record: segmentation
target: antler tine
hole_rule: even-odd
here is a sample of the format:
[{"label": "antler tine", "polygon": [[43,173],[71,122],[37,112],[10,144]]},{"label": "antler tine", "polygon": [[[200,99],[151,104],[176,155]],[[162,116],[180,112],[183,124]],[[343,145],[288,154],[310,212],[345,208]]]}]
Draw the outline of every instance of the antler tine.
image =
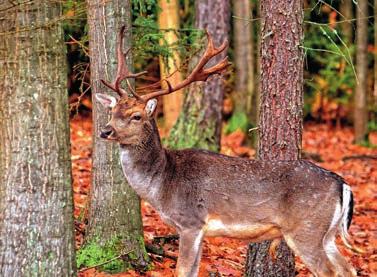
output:
[{"label": "antler tine", "polygon": [[141,96],[145,101],[159,96],[168,94],[181,89],[187,86],[191,83],[198,81],[207,81],[208,77],[212,75],[221,73],[228,68],[232,64],[228,61],[228,57],[226,57],[216,64],[208,68],[203,68],[211,59],[219,54],[225,50],[228,46],[228,42],[226,41],[218,48],[214,47],[213,39],[206,29],[206,32],[208,41],[206,50],[200,60],[191,73],[187,76],[185,80],[173,86],[168,80],[164,79],[164,81],[168,84],[168,88],[160,90]]},{"label": "antler tine", "polygon": [[[117,51],[117,59],[118,63],[117,68],[117,73],[114,81],[111,83],[101,79],[101,81],[104,85],[108,87],[114,91],[117,92],[120,97],[128,97],[127,91],[120,87],[121,83],[124,79],[131,78],[136,78],[142,75],[147,73],[147,71],[143,71],[138,73],[134,73],[130,72],[126,64],[125,58],[128,54],[132,48],[127,49],[125,55],[122,50],[123,46],[123,42],[125,29],[125,26],[122,26],[119,32],[116,53]],[[132,88],[128,81],[126,81],[132,95],[139,100],[143,100]]]}]

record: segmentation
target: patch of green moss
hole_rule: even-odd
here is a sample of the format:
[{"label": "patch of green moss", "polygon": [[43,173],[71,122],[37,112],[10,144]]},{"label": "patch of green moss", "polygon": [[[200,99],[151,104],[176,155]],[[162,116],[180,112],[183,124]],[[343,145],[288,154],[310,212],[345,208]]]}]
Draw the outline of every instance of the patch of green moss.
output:
[{"label": "patch of green moss", "polygon": [[[95,238],[88,242],[82,247],[78,251],[76,256],[77,266],[78,268],[95,266],[99,264],[104,263],[120,255],[122,250],[122,239],[118,237],[114,237],[103,244],[100,244],[98,238]],[[124,271],[129,267],[129,263],[120,257],[110,262],[98,267],[99,270],[108,272],[112,273],[116,273]]]},{"label": "patch of green moss", "polygon": [[169,139],[167,141],[167,146],[173,149],[178,149],[193,148],[204,149],[216,152],[218,152],[219,148],[216,142],[215,133],[215,121],[208,120],[204,119],[204,113],[197,110],[197,107],[192,107],[189,114],[185,115],[181,114],[177,122],[173,128],[170,133]]}]

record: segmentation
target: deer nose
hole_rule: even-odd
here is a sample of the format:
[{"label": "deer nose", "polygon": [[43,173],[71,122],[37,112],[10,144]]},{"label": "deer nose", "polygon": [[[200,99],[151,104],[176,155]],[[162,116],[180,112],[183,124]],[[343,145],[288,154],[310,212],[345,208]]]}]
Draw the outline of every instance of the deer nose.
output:
[{"label": "deer nose", "polygon": [[102,138],[106,138],[105,139],[109,137],[112,133],[113,134],[114,131],[112,127],[108,125],[103,128],[100,134],[101,139]]}]

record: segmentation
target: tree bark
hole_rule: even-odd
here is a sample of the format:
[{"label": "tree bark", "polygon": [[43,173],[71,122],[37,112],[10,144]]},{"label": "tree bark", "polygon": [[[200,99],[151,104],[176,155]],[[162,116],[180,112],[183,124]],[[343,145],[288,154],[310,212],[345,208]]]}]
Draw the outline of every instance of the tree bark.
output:
[{"label": "tree bark", "polygon": [[[179,11],[179,0],[159,0],[159,7],[160,9],[158,17],[159,29],[169,29],[169,31],[164,32],[164,40],[160,43],[170,45],[174,45],[178,40],[176,32],[173,30],[177,30],[180,28]],[[178,91],[178,92],[162,96],[163,100],[164,124],[167,129],[170,129],[176,121],[179,115],[183,98],[182,92]],[[165,60],[163,57],[160,57],[160,71],[161,79],[165,79],[174,72],[176,72],[170,77],[168,79],[173,86],[183,80],[180,72],[176,71],[180,66],[180,60],[179,53],[173,50],[172,55]],[[164,81],[161,86],[167,86]]]},{"label": "tree bark", "polygon": [[[377,105],[377,20],[376,20],[374,22],[374,85],[373,100],[373,104],[376,105]],[[375,20],[377,17],[377,0],[374,0],[374,16]]]},{"label": "tree bark", "polygon": [[67,79],[65,49],[61,24],[56,19],[62,16],[61,3],[44,0],[38,0],[17,4],[11,1],[1,1],[0,6],[0,117],[2,131],[0,133],[0,276],[75,276],[74,234],[69,137],[67,90],[66,85]]},{"label": "tree bark", "polygon": [[[189,88],[184,100],[182,111],[177,121],[170,134],[169,143],[170,147],[177,148],[187,148],[192,147],[219,151],[220,147],[220,143],[222,111],[222,105],[224,94],[224,86],[221,76],[213,76],[204,84],[192,84]],[[228,0],[198,0],[195,4],[196,14],[195,27],[199,29],[207,29],[213,38],[215,46],[219,46],[224,40],[228,39],[230,15],[230,4]],[[209,66],[215,63],[226,57],[225,52],[213,59]],[[192,64],[196,64],[198,60],[194,59]]]},{"label": "tree bark", "polygon": [[255,82],[254,50],[254,46],[252,34],[253,34],[252,9],[250,0],[233,0],[234,26],[234,36],[235,66],[236,70],[235,79],[235,88],[236,92],[235,103],[235,112],[243,112],[251,118],[252,113],[255,113],[254,109],[257,107],[253,101],[255,86]]},{"label": "tree bark", "polygon": [[354,123],[355,141],[359,143],[366,139],[367,129],[367,107],[366,103],[367,91],[367,72],[368,68],[367,53],[368,32],[367,27],[368,5],[368,1],[359,1],[357,7],[357,24],[356,41],[357,45],[356,62],[356,69],[357,77],[358,81],[356,86],[354,102]]},{"label": "tree bark", "polygon": [[[261,97],[259,126],[260,130],[258,153],[258,158],[265,160],[295,160],[300,158],[302,134],[303,116],[303,53],[301,48],[303,37],[303,4],[302,0],[285,1],[261,0],[262,31],[261,48]],[[293,254],[284,242],[279,247],[276,261],[272,262],[268,252],[270,241],[258,244],[252,244],[249,249],[246,272],[247,276],[295,276]]]},{"label": "tree bark", "polygon": [[[121,169],[119,157],[119,148],[117,144],[107,142],[99,138],[99,132],[107,123],[109,119],[109,113],[94,98],[95,93],[110,92],[100,81],[100,79],[113,80],[116,73],[116,51],[117,35],[121,26],[126,25],[126,30],[124,50],[131,46],[131,8],[130,1],[118,0],[105,1],[99,0],[89,0],[88,6],[89,42],[90,53],[91,87],[93,99],[93,124],[94,128],[93,141],[93,161],[91,203],[89,217],[88,236],[86,240],[86,247],[94,242],[104,247],[115,240],[118,245],[117,249],[120,253],[132,251],[128,256],[132,260],[132,264],[138,267],[146,267],[148,258],[145,251],[143,236],[140,206],[140,200],[131,187],[127,184]],[[127,55],[127,65],[132,68],[132,57]],[[131,264],[123,264],[127,267]]]},{"label": "tree bark", "polygon": [[[352,0],[342,0],[342,1],[339,6],[340,12],[344,17],[340,17],[340,20],[343,21],[347,20],[351,20],[353,19]],[[352,21],[348,21],[341,23],[341,28],[345,38],[345,42],[349,44],[353,42],[353,26]]]}]

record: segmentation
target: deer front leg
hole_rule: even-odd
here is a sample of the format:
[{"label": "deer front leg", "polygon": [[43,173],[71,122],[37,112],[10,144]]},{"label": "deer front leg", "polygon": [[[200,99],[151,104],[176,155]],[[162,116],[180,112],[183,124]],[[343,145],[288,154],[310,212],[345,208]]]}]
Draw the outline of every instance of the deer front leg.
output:
[{"label": "deer front leg", "polygon": [[203,230],[196,230],[188,229],[190,230],[185,230],[180,233],[179,250],[179,254],[177,266],[177,273],[178,277],[194,277],[198,276],[199,267],[201,256],[202,245],[203,237]]}]

